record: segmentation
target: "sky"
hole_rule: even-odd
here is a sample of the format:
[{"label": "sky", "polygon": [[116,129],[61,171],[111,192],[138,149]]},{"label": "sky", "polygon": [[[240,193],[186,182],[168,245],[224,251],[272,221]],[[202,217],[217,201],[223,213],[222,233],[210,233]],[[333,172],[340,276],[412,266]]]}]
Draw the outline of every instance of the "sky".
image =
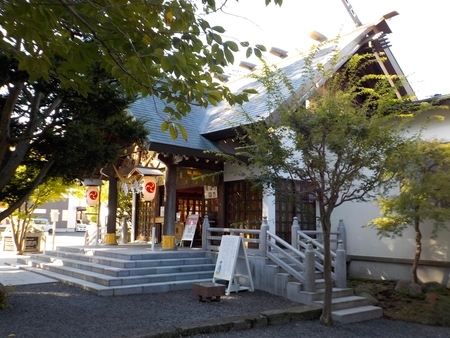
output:
[{"label": "sky", "polygon": [[[450,49],[446,48],[450,26],[450,0],[429,0],[425,1],[413,0],[348,0],[362,24],[372,23],[388,13],[395,11],[400,14],[388,20],[392,33],[387,36],[391,44],[391,51],[399,64],[416,94],[418,99],[424,99],[437,94],[450,94],[450,68],[447,64],[450,54]],[[354,29],[355,25],[341,0],[284,0],[281,7],[270,4],[266,7],[264,0],[228,0],[224,9],[225,13],[215,14],[206,19],[213,25],[220,25],[226,29],[225,37],[236,42],[248,41],[252,44],[263,44],[268,48],[277,47],[287,51],[304,51],[315,42],[309,36],[310,31],[315,30],[330,38],[336,37],[340,32],[345,33]],[[246,58],[243,53],[236,56],[236,63]]]}]

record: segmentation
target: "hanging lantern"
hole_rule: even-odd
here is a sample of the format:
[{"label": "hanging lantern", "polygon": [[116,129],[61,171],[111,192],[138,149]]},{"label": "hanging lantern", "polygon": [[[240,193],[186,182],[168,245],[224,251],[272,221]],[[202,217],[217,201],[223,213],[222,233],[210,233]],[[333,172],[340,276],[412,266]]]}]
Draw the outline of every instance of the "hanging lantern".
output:
[{"label": "hanging lantern", "polygon": [[151,201],[154,199],[156,192],[156,177],[154,176],[144,176],[144,186],[142,191],[144,200],[147,201]]},{"label": "hanging lantern", "polygon": [[86,201],[89,207],[90,206],[95,206],[98,204],[99,198],[99,191],[97,186],[88,186],[86,196]]}]

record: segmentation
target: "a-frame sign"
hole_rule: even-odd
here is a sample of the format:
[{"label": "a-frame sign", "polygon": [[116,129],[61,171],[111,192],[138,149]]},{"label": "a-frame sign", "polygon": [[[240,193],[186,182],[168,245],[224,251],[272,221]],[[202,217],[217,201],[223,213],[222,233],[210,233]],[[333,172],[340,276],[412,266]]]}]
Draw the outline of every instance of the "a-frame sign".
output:
[{"label": "a-frame sign", "polygon": [[184,229],[182,237],[180,242],[181,246],[184,246],[184,241],[191,241],[190,247],[192,247],[194,241],[194,237],[197,225],[199,219],[199,215],[198,215],[192,214],[194,215],[189,215],[186,220]]},{"label": "a-frame sign", "polygon": [[[254,287],[246,251],[242,237],[238,236],[226,235],[222,237],[212,282],[216,283],[217,282],[224,281],[228,283],[226,294],[227,295],[234,291],[236,292],[245,290],[254,291]],[[243,277],[247,280],[249,285],[244,286],[240,285],[238,281],[239,277]]]}]

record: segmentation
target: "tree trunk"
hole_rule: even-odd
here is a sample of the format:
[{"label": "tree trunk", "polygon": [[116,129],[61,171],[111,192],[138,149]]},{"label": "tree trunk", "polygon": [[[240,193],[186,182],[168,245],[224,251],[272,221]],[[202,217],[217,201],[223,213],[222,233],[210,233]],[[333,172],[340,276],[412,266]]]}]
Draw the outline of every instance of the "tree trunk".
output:
[{"label": "tree trunk", "polygon": [[24,220],[18,220],[17,223],[17,229],[16,227],[12,225],[12,234],[13,242],[15,247],[16,255],[23,255],[24,253],[25,245],[26,233],[27,227]]},{"label": "tree trunk", "polygon": [[417,269],[421,254],[421,239],[422,237],[419,225],[420,225],[420,219],[417,215],[415,218],[415,222],[414,226],[415,230],[416,237],[415,235],[416,248],[415,255],[411,271],[412,271],[412,283],[418,283]]},{"label": "tree trunk", "polygon": [[323,305],[322,314],[320,318],[321,323],[327,326],[333,326],[332,311],[332,295],[333,283],[331,271],[331,265],[330,242],[330,232],[331,224],[329,217],[327,219],[322,219],[323,242],[324,248],[324,274],[325,286],[324,301]]},{"label": "tree trunk", "polygon": [[[14,108],[24,85],[24,82],[19,82],[9,89],[9,94],[3,105],[3,109],[0,115],[0,163],[3,163],[6,154],[8,150],[9,144],[8,140],[10,120],[12,113],[13,115]],[[10,181],[11,177],[5,177],[5,183]],[[0,189],[4,189],[4,183],[0,184]]]}]

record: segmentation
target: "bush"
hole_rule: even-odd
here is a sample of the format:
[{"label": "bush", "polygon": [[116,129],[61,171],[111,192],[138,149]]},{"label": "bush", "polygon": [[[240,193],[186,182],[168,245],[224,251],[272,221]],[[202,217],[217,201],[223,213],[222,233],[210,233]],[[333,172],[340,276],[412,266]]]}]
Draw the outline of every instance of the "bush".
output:
[{"label": "bush", "polygon": [[0,285],[0,309],[3,310],[4,310],[11,307],[11,306],[8,299],[9,295],[12,291],[12,287],[10,286],[4,286],[1,282]]}]

